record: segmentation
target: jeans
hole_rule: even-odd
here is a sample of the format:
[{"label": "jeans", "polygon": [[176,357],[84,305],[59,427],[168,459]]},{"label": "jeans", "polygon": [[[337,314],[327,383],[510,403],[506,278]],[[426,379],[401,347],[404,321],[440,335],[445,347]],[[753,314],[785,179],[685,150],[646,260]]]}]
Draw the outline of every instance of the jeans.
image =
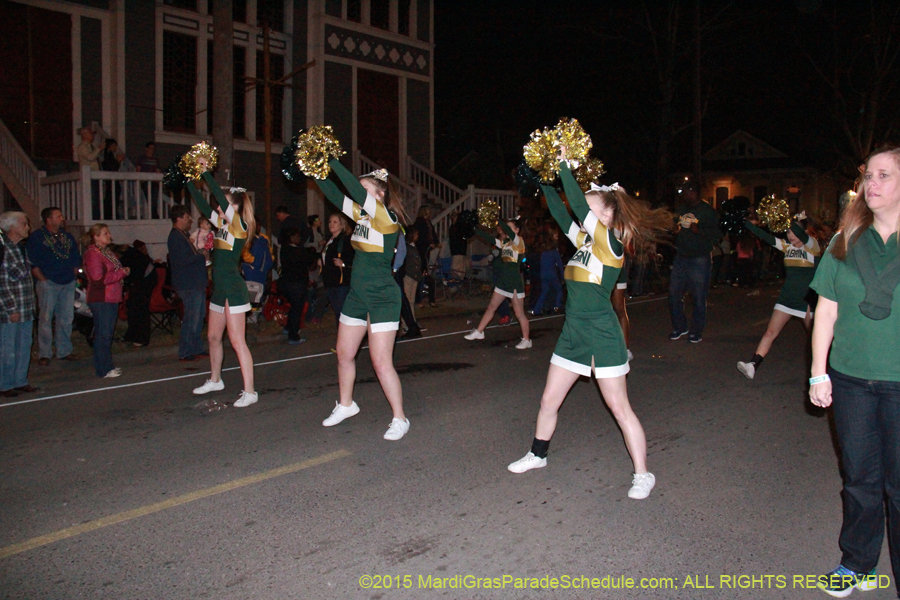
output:
[{"label": "jeans", "polygon": [[558,308],[561,306],[563,293],[561,283],[558,277],[554,277],[550,279],[541,278],[541,292],[532,308],[534,315],[539,315],[542,311],[544,302],[547,296],[555,291],[555,300],[552,308]]},{"label": "jeans", "polygon": [[28,385],[27,375],[30,363],[33,337],[33,319],[22,322],[0,324],[0,391],[5,391]]},{"label": "jeans", "polygon": [[344,303],[350,291],[350,286],[340,286],[332,288],[327,288],[326,291],[327,297],[330,304],[335,315],[336,323],[339,322],[340,317]]},{"label": "jeans", "polygon": [[856,572],[868,572],[875,568],[880,555],[885,529],[885,504],[889,526],[889,545],[895,582],[900,574],[900,382],[862,380],[831,370],[834,416],[837,435],[841,450],[844,473],[843,496],[843,521],[839,542],[842,553],[841,564]]},{"label": "jeans", "polygon": [[98,377],[103,377],[114,368],[111,349],[113,337],[118,316],[118,304],[110,302],[89,303],[94,319],[94,329],[95,333],[93,349],[93,359],[95,371]]},{"label": "jeans", "polygon": [[184,314],[181,325],[179,340],[179,358],[185,358],[198,355],[204,352],[204,346],[202,336],[202,331],[206,313],[206,292],[204,288],[197,290],[175,290],[182,302],[184,309]]},{"label": "jeans", "polygon": [[[416,332],[420,331],[420,328],[414,316],[412,309],[412,305],[409,301],[405,291],[405,285],[404,281],[406,278],[401,278],[398,273],[394,272],[394,278],[401,290],[401,318],[406,325],[408,330]],[[432,285],[432,302],[433,300],[433,283]]]},{"label": "jeans", "polygon": [[[710,280],[711,268],[711,259],[709,255],[692,258],[676,257],[671,270],[669,293],[669,307],[673,330],[679,332],[688,331],[693,334],[702,334],[706,324],[706,306]],[[685,314],[683,296],[689,292],[692,297],[692,323],[689,329]]]},{"label": "jeans", "polygon": [[[38,341],[39,349],[39,358],[52,358],[54,337],[56,346],[56,354],[58,358],[66,358],[73,350],[71,339],[72,327],[74,316],[75,281],[63,285],[57,284],[49,280],[37,281],[36,287],[39,307]],[[56,317],[55,334],[53,324],[54,315]]]}]

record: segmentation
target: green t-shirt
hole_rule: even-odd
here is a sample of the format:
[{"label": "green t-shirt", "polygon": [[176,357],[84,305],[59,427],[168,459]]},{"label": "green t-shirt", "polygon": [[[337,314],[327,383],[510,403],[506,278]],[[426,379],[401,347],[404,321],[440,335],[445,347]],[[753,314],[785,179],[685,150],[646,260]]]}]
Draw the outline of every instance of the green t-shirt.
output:
[{"label": "green t-shirt", "polygon": [[[810,286],[823,297],[838,303],[838,315],[834,327],[834,339],[831,350],[830,363],[833,368],[841,373],[857,378],[876,381],[900,381],[900,356],[897,352],[897,341],[900,337],[900,290],[896,290],[892,299],[890,316],[883,320],[873,320],[860,313],[859,304],[865,299],[865,287],[851,260],[838,261],[828,249]],[[896,235],[890,237],[886,245],[873,227],[861,235],[870,237],[870,246],[873,250],[872,258],[877,273],[881,273],[886,265],[900,253]]]}]

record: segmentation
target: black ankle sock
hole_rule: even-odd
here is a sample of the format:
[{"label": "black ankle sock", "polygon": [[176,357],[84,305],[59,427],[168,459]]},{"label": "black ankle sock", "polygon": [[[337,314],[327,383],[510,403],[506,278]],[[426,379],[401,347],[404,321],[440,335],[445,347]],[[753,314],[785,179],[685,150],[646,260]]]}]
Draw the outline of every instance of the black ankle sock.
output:
[{"label": "black ankle sock", "polygon": [[764,359],[764,357],[759,355],[760,354],[755,354],[753,358],[749,361],[755,365],[755,367],[759,367],[762,363]]},{"label": "black ankle sock", "polygon": [[545,458],[547,457],[550,440],[540,440],[534,437],[531,451],[536,457],[541,458]]}]

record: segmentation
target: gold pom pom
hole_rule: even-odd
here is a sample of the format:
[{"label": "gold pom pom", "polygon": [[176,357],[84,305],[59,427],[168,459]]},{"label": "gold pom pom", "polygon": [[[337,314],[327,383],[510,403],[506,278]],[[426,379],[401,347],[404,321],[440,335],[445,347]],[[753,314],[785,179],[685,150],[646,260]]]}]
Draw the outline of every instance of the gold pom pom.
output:
[{"label": "gold pom pom", "polygon": [[536,172],[544,183],[549,183],[555,180],[558,169],[558,156],[559,152],[558,139],[552,131],[546,128],[542,130],[536,130],[530,134],[531,141],[524,146],[524,158],[527,165]]},{"label": "gold pom pom", "polygon": [[776,198],[773,194],[760,201],[756,212],[760,220],[760,224],[767,227],[774,233],[782,233],[790,228],[791,218],[789,207],[787,202],[784,199]]},{"label": "gold pom pom", "polygon": [[487,200],[478,207],[478,216],[479,222],[482,226],[490,228],[496,227],[499,221],[500,207],[496,201],[492,200]]},{"label": "gold pom pom", "polygon": [[330,172],[329,159],[341,157],[345,152],[341,147],[340,142],[335,138],[331,126],[317,125],[298,135],[294,159],[298,167],[306,176],[318,179],[326,179]]},{"label": "gold pom pom", "polygon": [[577,119],[568,119],[563,118],[559,123],[554,130],[558,138],[560,146],[565,146],[567,150],[566,157],[569,161],[570,165],[573,170],[577,169],[580,165],[586,161],[589,152],[592,147],[592,142],[590,137],[583,129]]},{"label": "gold pom pom", "polygon": [[183,175],[190,180],[195,180],[200,178],[204,172],[214,170],[216,166],[218,156],[217,149],[204,141],[194,145],[188,152],[184,154],[179,162],[178,166]]},{"label": "gold pom pom", "polygon": [[606,172],[603,163],[598,159],[589,156],[585,161],[574,173],[576,180],[583,191],[587,192],[590,188],[591,183],[597,181],[601,175]]},{"label": "gold pom pom", "polygon": [[590,136],[585,133],[577,119],[568,119],[564,118],[552,129],[535,130],[530,136],[531,141],[524,146],[524,156],[526,164],[538,173],[544,183],[550,183],[554,181],[559,170],[558,166],[560,146],[565,146],[567,150],[566,156],[573,170],[577,169],[587,158],[588,153],[592,146]]}]

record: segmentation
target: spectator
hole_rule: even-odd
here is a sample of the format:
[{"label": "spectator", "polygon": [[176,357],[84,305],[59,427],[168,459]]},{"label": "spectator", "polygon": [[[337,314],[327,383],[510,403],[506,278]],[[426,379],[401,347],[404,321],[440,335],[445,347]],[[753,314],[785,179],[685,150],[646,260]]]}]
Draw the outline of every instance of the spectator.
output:
[{"label": "spectator", "polygon": [[191,233],[190,238],[191,242],[196,246],[196,248],[202,251],[206,257],[206,265],[211,266],[211,254],[214,248],[215,233],[212,229],[212,225],[209,219],[201,215],[198,219],[198,229]]},{"label": "spectator", "polygon": [[[79,130],[81,141],[77,147],[77,155],[80,168],[85,166],[89,167],[91,171],[100,171],[100,165],[98,158],[105,149],[105,145],[95,149],[93,143],[95,136],[94,131],[88,127],[84,127]],[[91,184],[92,206],[92,215],[94,219],[100,219],[100,206],[99,202],[100,194],[100,181],[92,179]]]},{"label": "spectator", "polygon": [[[562,281],[564,272],[564,268],[558,248],[558,239],[555,233],[547,234],[549,239],[540,256],[540,267],[541,293],[532,309],[535,316],[542,314],[544,302],[549,295],[553,300],[553,312],[558,312],[562,305],[563,293]],[[532,279],[535,274],[532,270]]]},{"label": "spectator", "polygon": [[306,252],[302,245],[302,233],[296,229],[281,232],[287,236],[287,242],[281,249],[281,275],[278,281],[279,292],[287,298],[290,305],[287,324],[288,338],[288,344],[294,345],[303,343],[305,339],[301,338],[299,334],[301,317],[306,298],[307,286],[309,278],[309,269]]},{"label": "spectator", "polygon": [[124,279],[125,288],[128,292],[126,304],[128,327],[124,336],[124,341],[135,347],[147,346],[150,342],[151,328],[150,300],[158,279],[154,263],[150,257],[145,243],[140,240],[135,240],[132,246],[126,248],[121,258],[122,265],[130,269],[130,275]]},{"label": "spectator", "polygon": [[[693,182],[687,182],[679,191],[682,196],[684,203],[678,212],[678,223],[676,227],[676,256],[671,271],[669,295],[669,305],[673,331],[669,336],[669,340],[676,340],[687,334],[690,342],[695,343],[701,342],[706,322],[706,305],[711,273],[711,253],[713,245],[723,236],[718,225],[718,215],[715,210],[699,198],[696,186]],[[687,292],[691,294],[693,304],[692,321],[690,329],[684,313],[684,297]]]},{"label": "spectator", "polygon": [[324,249],[325,241],[321,229],[321,221],[318,215],[310,215],[307,219],[309,230],[309,236],[305,241],[304,245],[309,255],[311,264],[315,264],[319,257],[320,252]]},{"label": "spectator", "polygon": [[426,272],[430,264],[430,254],[432,249],[439,247],[437,234],[431,219],[431,215],[430,208],[426,206],[421,206],[414,224],[414,228],[418,231],[418,239],[416,242],[416,247],[419,252],[423,268]]},{"label": "spectator", "polygon": [[324,313],[326,307],[330,304],[335,316],[335,323],[337,327],[345,299],[349,293],[353,261],[356,253],[349,241],[353,230],[348,220],[341,213],[333,213],[328,220],[328,227],[331,237],[326,243],[320,262],[322,273],[322,280],[325,291],[325,296],[319,299],[311,310],[310,322],[318,322]]},{"label": "spectator", "polygon": [[[65,230],[65,218],[59,208],[51,206],[42,210],[41,215],[44,225],[28,237],[27,249],[32,268],[32,275],[37,281],[36,286],[39,310],[38,336],[39,366],[49,366],[55,341],[56,357],[67,360],[79,360],[72,352],[71,332],[74,315],[75,279],[82,262],[78,245],[74,237]],[[56,320],[54,329],[54,316]]]},{"label": "spectator", "polygon": [[241,268],[244,279],[248,289],[252,310],[247,322],[256,323],[259,308],[266,286],[269,273],[273,266],[273,259],[268,237],[260,233],[260,225],[257,221],[256,226],[257,231],[250,245],[243,248]]},{"label": "spectator", "polygon": [[460,213],[458,210],[453,216],[453,220],[448,232],[449,249],[451,256],[451,277],[461,280],[465,278],[468,272],[469,260],[467,254],[467,242],[463,228],[458,222]]},{"label": "spectator", "polygon": [[17,397],[19,392],[31,393],[39,390],[29,384],[27,376],[31,357],[32,337],[35,303],[31,265],[23,242],[28,238],[30,227],[26,213],[10,211],[0,215],[0,397]]},{"label": "spectator", "polygon": [[[115,217],[121,219],[123,216],[123,211],[124,207],[121,198],[121,190],[119,182],[112,180],[106,180],[104,183],[104,212],[102,218],[113,218],[113,206],[115,206]],[[100,168],[102,171],[119,172],[125,156],[119,149],[116,140],[111,138],[107,138],[99,158]]]},{"label": "spectator", "polygon": [[193,220],[190,211],[185,205],[179,204],[171,207],[170,216],[173,227],[169,234],[167,244],[172,286],[182,301],[184,310],[179,340],[179,362],[194,362],[200,357],[209,355],[204,349],[202,332],[206,311],[206,294],[207,282],[206,259],[204,255],[188,238]]},{"label": "spectator", "polygon": [[285,246],[288,242],[288,234],[294,230],[299,231],[301,235],[301,241],[309,239],[310,233],[308,226],[303,220],[295,216],[291,215],[287,207],[282,205],[276,209],[275,215],[280,224],[279,233],[277,238],[279,246]]},{"label": "spectator", "polygon": [[152,142],[147,142],[145,146],[145,154],[136,160],[135,165],[137,172],[148,173],[157,173],[161,172],[159,160],[155,155],[155,144]]},{"label": "spectator", "polygon": [[402,276],[402,287],[405,297],[410,305],[410,313],[415,320],[415,313],[413,308],[417,288],[422,283],[424,272],[421,257],[416,248],[417,239],[419,234],[418,230],[410,227],[408,236],[406,236],[406,256],[403,264],[402,271],[398,269],[398,273]]},{"label": "spectator", "polygon": [[[158,173],[162,172],[158,157],[155,156],[155,144],[152,142],[147,142],[145,146],[145,154],[138,159],[135,164],[136,171],[143,173]],[[159,182],[154,181],[149,184],[150,203],[152,219],[159,218],[159,201],[161,186]],[[146,188],[142,185],[141,190]]]},{"label": "spectator", "polygon": [[123,280],[131,271],[122,265],[111,249],[112,237],[108,227],[104,222],[93,225],[84,235],[82,241],[87,246],[84,258],[84,268],[88,283],[87,299],[94,318],[95,335],[93,348],[94,368],[98,377],[113,378],[121,376],[121,370],[114,366],[111,351],[112,341],[118,316],[118,308],[123,296]]}]

